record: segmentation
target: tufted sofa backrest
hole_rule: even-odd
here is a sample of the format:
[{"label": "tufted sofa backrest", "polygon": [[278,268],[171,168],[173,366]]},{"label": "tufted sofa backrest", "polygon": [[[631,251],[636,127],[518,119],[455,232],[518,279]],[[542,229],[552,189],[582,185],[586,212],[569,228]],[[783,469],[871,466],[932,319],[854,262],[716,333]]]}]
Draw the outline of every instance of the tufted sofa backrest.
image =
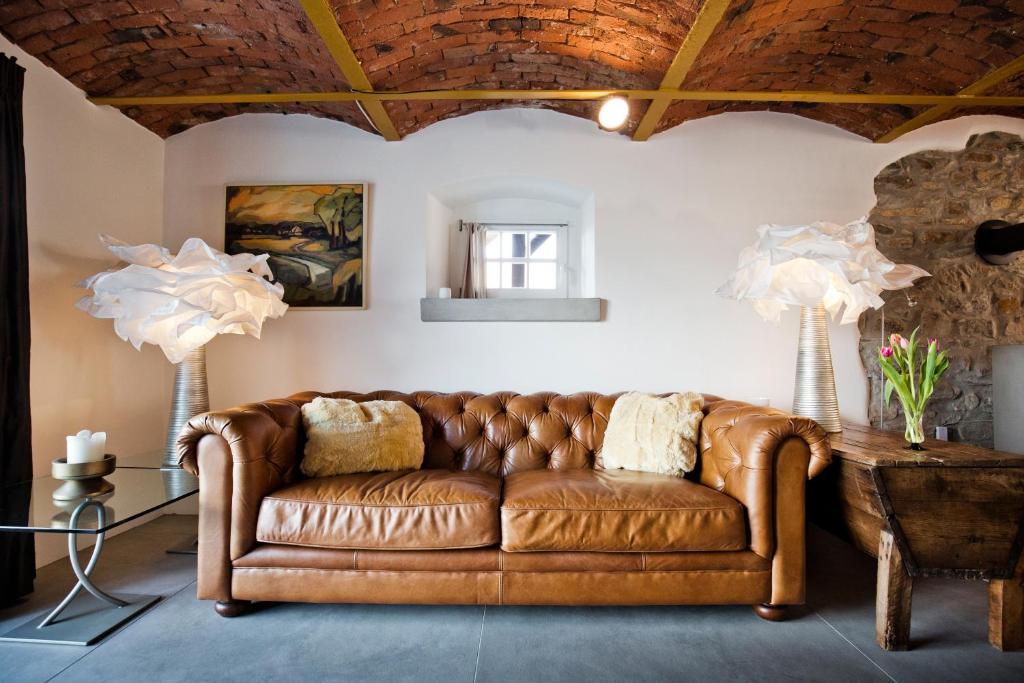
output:
[{"label": "tufted sofa backrest", "polygon": [[331,393],[307,392],[293,396],[293,400],[308,401],[318,396],[349,399],[358,402],[377,400],[402,401],[417,411],[421,417],[426,450],[423,468],[480,470],[503,477],[514,472],[535,469],[576,469],[601,467],[600,455],[605,431],[613,405],[620,394],[606,395],[588,392],[565,395],[547,392],[524,395],[511,392],[501,392],[483,395],[470,392],[447,393],[378,391],[369,393],[340,391]]}]

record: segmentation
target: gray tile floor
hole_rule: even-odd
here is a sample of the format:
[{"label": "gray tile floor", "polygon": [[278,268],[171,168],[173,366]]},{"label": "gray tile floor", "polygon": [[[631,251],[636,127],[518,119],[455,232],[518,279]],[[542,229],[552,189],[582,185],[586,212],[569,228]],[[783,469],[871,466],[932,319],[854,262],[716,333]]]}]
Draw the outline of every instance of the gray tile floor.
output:
[{"label": "gray tile floor", "polygon": [[[986,643],[986,584],[948,580],[922,580],[915,591],[912,652],[885,653],[873,643],[873,561],[832,536],[811,530],[809,605],[798,619],[776,624],[760,621],[748,607],[587,608],[441,607],[274,604],[232,621],[216,617],[210,604],[194,599],[195,558],[165,554],[163,549],[194,534],[195,517],[166,516],[110,540],[95,576],[99,585],[127,592],[162,594],[165,600],[99,645],[89,648],[0,642],[0,681],[145,681],[380,681],[660,681],[664,680],[737,681],[815,680],[820,681],[1024,681],[1024,653],[999,653]],[[22,605],[0,612],[0,630],[5,631],[58,600],[73,582],[64,560],[39,570],[36,593]]]}]

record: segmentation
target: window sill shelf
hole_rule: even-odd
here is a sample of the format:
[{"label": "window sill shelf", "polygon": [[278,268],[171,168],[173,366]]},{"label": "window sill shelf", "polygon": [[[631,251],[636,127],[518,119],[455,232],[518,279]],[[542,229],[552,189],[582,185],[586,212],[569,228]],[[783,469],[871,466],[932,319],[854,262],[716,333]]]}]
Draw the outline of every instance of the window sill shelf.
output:
[{"label": "window sill shelf", "polygon": [[422,298],[421,302],[421,321],[428,322],[521,322],[527,321],[542,322],[596,322],[602,319],[602,298],[553,298],[517,299],[505,298],[483,299],[452,299]]}]

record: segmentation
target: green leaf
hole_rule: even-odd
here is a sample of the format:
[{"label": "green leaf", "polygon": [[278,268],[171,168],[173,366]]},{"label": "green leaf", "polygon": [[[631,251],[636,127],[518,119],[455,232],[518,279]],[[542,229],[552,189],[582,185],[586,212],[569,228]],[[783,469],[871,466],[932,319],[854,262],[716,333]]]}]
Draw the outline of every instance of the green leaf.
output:
[{"label": "green leaf", "polygon": [[915,380],[915,371],[918,370],[915,357],[917,348],[917,344],[916,340],[919,328],[915,328],[910,337],[907,350],[907,384],[909,388],[911,396],[915,403],[919,393],[920,374],[918,371],[918,376]]},{"label": "green leaf", "polygon": [[909,344],[911,348],[916,348],[917,343],[917,339],[920,329],[920,325],[913,330],[913,331],[909,339]]},{"label": "green leaf", "polygon": [[892,384],[905,409],[909,407],[913,408],[914,404],[912,393],[903,377],[887,362],[883,360],[880,364],[883,373]]},{"label": "green leaf", "polygon": [[928,344],[927,355],[924,364],[918,407],[921,411],[934,390],[937,355],[937,347],[935,342]]},{"label": "green leaf", "polygon": [[884,385],[884,396],[885,406],[889,407],[891,401],[891,397],[894,387],[891,381],[887,379]]},{"label": "green leaf", "polygon": [[895,344],[892,346],[893,352],[892,358],[897,367],[905,365],[905,352],[899,344]]}]

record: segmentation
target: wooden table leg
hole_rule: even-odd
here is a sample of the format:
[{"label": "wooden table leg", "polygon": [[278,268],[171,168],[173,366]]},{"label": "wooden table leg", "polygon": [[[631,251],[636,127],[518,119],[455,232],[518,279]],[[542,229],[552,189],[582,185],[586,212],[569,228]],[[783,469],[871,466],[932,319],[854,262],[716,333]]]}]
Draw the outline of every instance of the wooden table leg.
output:
[{"label": "wooden table leg", "polygon": [[908,650],[910,641],[911,608],[913,581],[907,571],[902,557],[892,535],[887,529],[882,529],[879,541],[876,594],[876,643],[885,650]]},{"label": "wooden table leg", "polygon": [[989,642],[999,650],[1008,651],[1024,649],[1024,557],[1022,557],[1012,579],[992,579],[989,586],[989,615],[988,620]]}]

